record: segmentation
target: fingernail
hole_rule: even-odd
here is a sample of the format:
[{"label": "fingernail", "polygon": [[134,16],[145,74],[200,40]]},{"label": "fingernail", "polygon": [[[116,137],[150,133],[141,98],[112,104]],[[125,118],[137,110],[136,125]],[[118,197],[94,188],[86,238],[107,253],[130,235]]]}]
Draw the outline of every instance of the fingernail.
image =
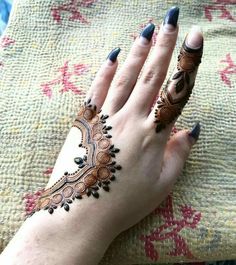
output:
[{"label": "fingernail", "polygon": [[153,23],[149,23],[143,30],[140,35],[140,39],[141,43],[146,45],[147,44],[151,41],[155,28],[155,25]]},{"label": "fingernail", "polygon": [[108,57],[107,55],[108,64],[111,65],[116,61],[119,54],[121,50],[119,47],[114,49],[109,53]]},{"label": "fingernail", "polygon": [[163,29],[167,32],[171,32],[175,30],[177,25],[179,14],[179,8],[175,6],[168,10],[168,11],[164,19],[163,25]]},{"label": "fingernail", "polygon": [[190,31],[187,36],[185,42],[186,46],[191,49],[198,49],[202,47],[203,45],[203,35],[200,27],[195,25],[190,29]]},{"label": "fingernail", "polygon": [[200,123],[198,122],[196,122],[192,129],[189,133],[189,135],[192,139],[193,137],[193,145],[198,139],[200,134],[201,128]]}]

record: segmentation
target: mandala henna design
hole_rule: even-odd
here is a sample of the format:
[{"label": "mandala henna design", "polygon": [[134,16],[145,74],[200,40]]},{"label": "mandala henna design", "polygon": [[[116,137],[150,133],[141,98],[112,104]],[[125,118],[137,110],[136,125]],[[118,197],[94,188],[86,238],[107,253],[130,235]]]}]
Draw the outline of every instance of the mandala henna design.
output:
[{"label": "mandala henna design", "polygon": [[189,48],[186,44],[185,40],[178,57],[177,70],[172,77],[168,81],[165,87],[161,91],[159,97],[157,101],[157,107],[155,111],[155,115],[156,131],[157,133],[166,127],[167,124],[171,123],[174,119],[180,115],[183,108],[187,102],[191,94],[193,89],[198,67],[201,62],[201,60],[203,49],[203,43],[200,49],[193,49]]},{"label": "mandala henna design", "polygon": [[82,138],[79,147],[82,147],[86,149],[86,155],[83,157],[75,157],[74,161],[78,166],[78,170],[72,173],[65,172],[63,176],[51,187],[45,190],[37,202],[33,213],[42,209],[47,210],[51,215],[57,207],[64,207],[65,211],[69,211],[70,207],[69,205],[76,199],[81,200],[86,193],[88,197],[91,195],[96,198],[99,198],[98,190],[102,188],[108,192],[110,189],[109,184],[116,179],[115,174],[116,170],[121,170],[121,166],[117,164],[114,159],[120,150],[112,144],[110,130],[113,128],[105,123],[109,115],[100,115],[97,111],[96,106],[91,104],[91,100],[88,100],[80,110],[73,126],[78,128],[82,134]]}]

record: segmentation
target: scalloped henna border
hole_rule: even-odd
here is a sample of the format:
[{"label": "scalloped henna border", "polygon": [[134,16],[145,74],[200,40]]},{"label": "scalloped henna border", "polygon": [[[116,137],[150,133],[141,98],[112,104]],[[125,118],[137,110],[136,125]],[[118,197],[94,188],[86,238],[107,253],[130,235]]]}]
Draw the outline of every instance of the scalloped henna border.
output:
[{"label": "scalloped henna border", "polygon": [[117,164],[114,159],[120,150],[113,145],[111,141],[112,135],[108,132],[113,128],[105,123],[109,115],[100,115],[96,106],[91,104],[91,99],[89,99],[79,111],[72,127],[76,127],[82,132],[82,138],[79,147],[84,147],[86,150],[86,154],[83,158],[79,157],[75,157],[74,161],[78,166],[78,170],[72,173],[65,172],[63,176],[51,187],[45,190],[39,199],[37,200],[35,208],[31,215],[42,209],[47,210],[51,215],[59,206],[62,207],[67,211],[69,211],[70,207],[69,205],[76,199],[81,200],[86,193],[88,197],[92,194],[94,198],[99,198],[98,189],[103,188],[107,193],[110,189],[109,184],[117,178],[114,174],[117,170],[121,170],[121,166]]}]

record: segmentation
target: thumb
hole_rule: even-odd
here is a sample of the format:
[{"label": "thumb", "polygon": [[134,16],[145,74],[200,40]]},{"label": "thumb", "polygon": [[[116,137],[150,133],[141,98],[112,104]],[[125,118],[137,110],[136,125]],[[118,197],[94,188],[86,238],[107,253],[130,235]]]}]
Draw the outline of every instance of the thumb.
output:
[{"label": "thumb", "polygon": [[162,170],[160,177],[160,181],[164,183],[162,183],[168,190],[172,188],[177,178],[181,173],[185,163],[190,153],[192,146],[197,142],[200,132],[200,124],[201,123],[197,122],[190,131],[186,130],[180,131],[173,136],[168,142],[165,149],[163,161]]}]

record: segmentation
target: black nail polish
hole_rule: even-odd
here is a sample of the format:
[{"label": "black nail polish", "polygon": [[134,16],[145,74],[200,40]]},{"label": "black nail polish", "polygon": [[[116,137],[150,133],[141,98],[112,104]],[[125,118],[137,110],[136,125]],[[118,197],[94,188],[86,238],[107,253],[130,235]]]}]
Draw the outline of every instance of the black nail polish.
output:
[{"label": "black nail polish", "polygon": [[120,48],[116,48],[112,50],[109,54],[107,58],[108,59],[112,61],[113,62],[115,62],[117,58],[117,57],[119,54],[121,50]]},{"label": "black nail polish", "polygon": [[177,7],[171,7],[173,8],[169,9],[164,19],[164,20],[163,24],[166,25],[164,24],[169,24],[175,27],[177,26],[178,19],[179,15],[179,8]]},{"label": "black nail polish", "polygon": [[199,122],[196,122],[192,129],[189,133],[189,136],[193,137],[196,141],[198,140],[200,133],[201,127]]},{"label": "black nail polish", "polygon": [[155,25],[151,23],[149,23],[143,30],[140,35],[141,36],[145,38],[149,41],[151,40],[155,29]]}]

